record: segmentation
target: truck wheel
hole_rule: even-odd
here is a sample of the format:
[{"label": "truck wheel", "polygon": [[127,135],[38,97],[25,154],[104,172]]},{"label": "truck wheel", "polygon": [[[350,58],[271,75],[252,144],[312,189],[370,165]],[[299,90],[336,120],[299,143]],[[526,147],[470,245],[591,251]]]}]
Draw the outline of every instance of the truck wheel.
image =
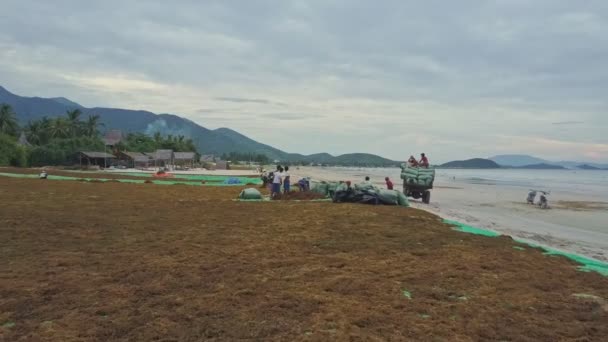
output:
[{"label": "truck wheel", "polygon": [[423,203],[428,204],[430,203],[431,193],[431,192],[427,190],[427,191],[424,192],[423,195],[422,199]]}]

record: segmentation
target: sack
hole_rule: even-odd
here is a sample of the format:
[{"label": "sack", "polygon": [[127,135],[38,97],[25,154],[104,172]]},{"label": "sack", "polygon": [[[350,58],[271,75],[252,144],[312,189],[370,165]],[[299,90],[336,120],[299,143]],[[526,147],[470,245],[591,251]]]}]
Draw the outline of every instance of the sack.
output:
[{"label": "sack", "polygon": [[336,190],[339,184],[340,183],[335,182],[331,182],[327,184],[327,191],[330,195],[334,193],[335,193]]},{"label": "sack", "polygon": [[247,188],[242,191],[239,196],[240,199],[253,200],[262,199],[262,194],[257,189],[251,188]]},{"label": "sack", "polygon": [[336,193],[340,191],[346,191],[348,189],[348,185],[346,183],[342,183],[337,185],[335,191]]},{"label": "sack", "polygon": [[320,182],[322,183],[315,183],[312,185],[311,186],[311,191],[327,196],[328,192],[328,184],[324,182]]},{"label": "sack", "polygon": [[398,200],[398,205],[402,206],[409,207],[409,202],[406,196],[402,193],[398,191],[397,190]]},{"label": "sack", "polygon": [[377,192],[379,198],[382,203],[386,205],[397,205],[399,196],[398,194],[399,192],[395,190],[384,190],[382,189]]},{"label": "sack", "polygon": [[364,183],[355,184],[355,190],[362,191],[366,191],[375,190],[376,188],[374,185],[369,182],[362,182]]}]

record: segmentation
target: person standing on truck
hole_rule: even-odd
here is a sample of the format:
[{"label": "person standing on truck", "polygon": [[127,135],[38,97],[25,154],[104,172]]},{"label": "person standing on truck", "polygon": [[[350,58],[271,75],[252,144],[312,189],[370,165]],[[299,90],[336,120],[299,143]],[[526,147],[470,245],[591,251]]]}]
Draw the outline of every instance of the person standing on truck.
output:
[{"label": "person standing on truck", "polygon": [[393,190],[393,186],[394,188],[392,181],[388,178],[390,177],[385,177],[386,185],[388,190]]},{"label": "person standing on truck", "polygon": [[412,168],[414,167],[418,167],[418,162],[413,155],[411,155],[407,162],[408,167]]},{"label": "person standing on truck", "polygon": [[421,158],[419,162],[418,163],[420,167],[428,168],[430,164],[429,163],[428,159],[425,154],[426,153],[421,153]]}]

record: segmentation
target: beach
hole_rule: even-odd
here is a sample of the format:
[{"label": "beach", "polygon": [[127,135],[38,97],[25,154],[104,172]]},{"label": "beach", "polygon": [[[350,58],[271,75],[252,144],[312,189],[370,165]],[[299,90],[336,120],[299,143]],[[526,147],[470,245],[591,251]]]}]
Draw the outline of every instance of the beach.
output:
[{"label": "beach", "polygon": [[[608,172],[601,171],[537,170],[454,170],[438,169],[430,205],[426,205],[417,200],[411,200],[411,206],[434,213],[444,218],[457,221],[481,228],[492,230],[528,241],[604,261],[608,261]],[[290,171],[293,178],[309,177],[313,179],[329,181],[350,180],[354,182],[362,181],[368,175],[377,186],[384,187],[384,177],[389,176],[395,184],[395,189],[401,189],[400,168],[351,168],[301,167]],[[547,190],[551,191],[549,198],[551,209],[541,210],[534,206],[526,205],[525,200],[529,189]]]},{"label": "beach", "polygon": [[41,180],[34,178],[0,177],[0,249],[4,262],[0,264],[0,341],[147,341],[158,340],[195,341],[253,340],[258,341],[368,341],[372,340],[457,341],[502,340],[597,341],[608,335],[608,278],[595,272],[584,272],[576,262],[560,256],[553,256],[504,236],[492,238],[459,232],[434,214],[412,208],[298,201],[237,202],[236,198],[243,187],[164,185],[152,183],[122,183],[117,179],[107,179],[107,173],[86,173],[87,180]]}]

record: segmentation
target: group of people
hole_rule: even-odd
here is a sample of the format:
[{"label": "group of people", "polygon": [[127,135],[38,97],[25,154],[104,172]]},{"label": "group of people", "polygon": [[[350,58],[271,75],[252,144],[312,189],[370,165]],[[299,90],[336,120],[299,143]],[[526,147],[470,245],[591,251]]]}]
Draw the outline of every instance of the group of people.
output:
[{"label": "group of people", "polygon": [[270,186],[270,191],[272,199],[273,198],[282,192],[281,187],[283,188],[283,193],[288,194],[290,191],[290,186],[291,184],[290,179],[289,166],[282,167],[281,165],[277,165],[276,170],[271,172],[263,171],[262,178],[264,186]]},{"label": "group of people", "polygon": [[407,160],[408,167],[419,167],[428,168],[430,164],[428,159],[425,154],[426,153],[421,153],[421,159],[418,161],[413,155]]}]

